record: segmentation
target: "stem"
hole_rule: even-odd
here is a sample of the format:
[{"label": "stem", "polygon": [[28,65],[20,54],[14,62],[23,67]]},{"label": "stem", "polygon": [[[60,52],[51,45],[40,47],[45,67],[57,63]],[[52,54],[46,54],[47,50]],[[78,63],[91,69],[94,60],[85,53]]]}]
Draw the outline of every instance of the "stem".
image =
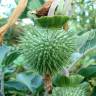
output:
[{"label": "stem", "polygon": [[64,30],[67,31],[68,31],[69,28],[68,23],[69,22],[66,22],[63,27]]},{"label": "stem", "polygon": [[0,43],[2,43],[2,40],[4,35],[11,26],[14,25],[14,24],[18,18],[24,10],[26,8],[28,0],[20,0],[18,5],[15,10],[14,10],[7,23],[8,24],[6,24],[0,28]]},{"label": "stem", "polygon": [[5,96],[4,93],[4,76],[2,70],[2,66],[0,69],[0,96]]},{"label": "stem", "polygon": [[45,93],[46,93],[50,94],[52,91],[52,79],[50,75],[48,74],[47,73],[44,77],[44,83]]}]

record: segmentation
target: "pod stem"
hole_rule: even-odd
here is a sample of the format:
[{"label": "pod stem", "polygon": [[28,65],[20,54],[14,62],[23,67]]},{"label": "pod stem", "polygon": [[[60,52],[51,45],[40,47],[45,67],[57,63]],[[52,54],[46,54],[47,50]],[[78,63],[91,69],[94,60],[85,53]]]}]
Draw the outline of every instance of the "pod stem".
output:
[{"label": "pod stem", "polygon": [[49,94],[53,93],[52,92],[52,77],[48,74],[47,73],[44,77],[44,84],[45,92],[47,92]]}]

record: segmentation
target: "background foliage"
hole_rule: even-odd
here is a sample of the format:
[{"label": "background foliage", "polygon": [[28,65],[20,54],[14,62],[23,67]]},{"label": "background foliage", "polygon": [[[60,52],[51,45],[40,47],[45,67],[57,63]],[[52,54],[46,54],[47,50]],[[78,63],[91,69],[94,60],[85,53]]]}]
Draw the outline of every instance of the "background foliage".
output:
[{"label": "background foliage", "polygon": [[[96,46],[96,1],[94,0],[74,0],[73,4],[74,6],[73,14],[71,19],[70,19],[68,23],[69,25],[69,32],[76,36],[77,44],[77,48],[70,58],[71,62],[67,68],[70,73],[70,75],[66,77],[66,73],[65,69],[60,72],[52,78],[52,82],[54,90],[53,90],[53,95],[51,96],[59,96],[56,94],[61,94],[54,92],[55,89],[57,92],[61,88],[63,90],[61,87],[64,87],[64,92],[66,91],[66,94],[71,94],[72,89],[74,88],[76,92],[83,91],[89,90],[90,93],[87,95],[82,95],[83,96],[95,96],[96,92]],[[41,0],[29,0],[27,7],[22,15],[21,15],[19,24],[17,25],[15,25],[11,28],[10,28],[5,36],[4,43],[1,47],[0,45],[0,67],[2,64],[4,75],[4,82],[5,95],[8,96],[33,96],[42,96],[45,94],[44,89],[44,84],[42,76],[32,70],[29,65],[25,63],[24,56],[17,52],[16,46],[18,46],[18,38],[23,31],[23,27],[28,27],[25,25],[26,26],[22,26],[22,19],[30,17],[29,11],[30,13],[30,11],[38,9],[45,1]],[[87,82],[87,85],[89,85],[89,89],[83,90],[76,88],[79,86],[84,85],[84,82]],[[0,26],[4,25],[6,23],[7,19],[0,19]],[[17,4],[19,0],[16,0],[16,2]],[[32,18],[31,19],[35,16],[31,15]]]}]

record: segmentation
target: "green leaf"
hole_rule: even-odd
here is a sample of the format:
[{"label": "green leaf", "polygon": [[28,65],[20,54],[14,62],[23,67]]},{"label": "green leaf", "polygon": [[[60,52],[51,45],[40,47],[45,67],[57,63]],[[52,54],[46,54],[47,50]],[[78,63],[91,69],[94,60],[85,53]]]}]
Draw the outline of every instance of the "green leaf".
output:
[{"label": "green leaf", "polygon": [[82,40],[82,42],[84,42],[83,40],[84,40],[85,37],[86,39],[87,38],[85,43],[84,43],[83,44],[80,49],[81,52],[85,52],[87,50],[91,48],[96,47],[96,29],[92,29],[94,30],[91,30],[83,34],[89,35],[89,36],[84,37],[83,39],[82,35],[83,36],[82,34],[81,38],[82,36],[82,39],[79,40]]},{"label": "green leaf", "polygon": [[9,54],[6,54],[2,62],[2,64],[7,66],[13,63],[13,62],[19,55],[20,54],[16,51],[12,51],[14,52],[9,52]]},{"label": "green leaf", "polygon": [[79,85],[84,78],[80,75],[72,75],[68,77],[67,77],[63,75],[58,74],[53,80],[53,85],[57,86],[55,87],[60,87],[71,86],[75,86]]},{"label": "green leaf", "polygon": [[32,72],[26,72],[18,74],[17,75],[17,81],[19,81],[26,85],[29,89],[31,92],[37,91],[35,90],[38,89],[42,84],[42,79],[40,75],[33,74]]},{"label": "green leaf", "polygon": [[0,19],[0,27],[4,25],[5,23],[6,25],[7,20],[8,19]]},{"label": "green leaf", "polygon": [[[80,66],[80,62],[85,59],[86,56],[95,56],[92,54],[96,54],[96,47],[92,47],[94,48],[91,48],[87,50],[78,58],[77,57],[77,61],[76,59],[72,64],[73,65],[68,67],[70,68],[67,68],[71,71],[73,71],[76,67],[76,65],[77,67],[79,63],[79,67]],[[87,66],[89,65],[87,64],[86,64]],[[81,67],[78,68],[80,69]],[[77,71],[76,69],[75,71]],[[85,66],[85,65],[84,64],[84,66]]]},{"label": "green leaf", "polygon": [[69,78],[63,75],[58,74],[54,79],[53,81],[53,85],[60,87],[67,86],[68,86],[70,82]]},{"label": "green leaf", "polygon": [[66,16],[62,16],[56,15],[58,16],[49,16],[51,17],[46,16],[36,19],[35,20],[36,24],[42,27],[51,28],[59,28],[63,27],[63,26],[69,19],[70,18]]},{"label": "green leaf", "polygon": [[23,83],[18,81],[8,81],[6,82],[5,83],[5,90],[10,91],[16,91],[23,92],[27,92],[28,90],[27,86]]},{"label": "green leaf", "polygon": [[86,78],[90,78],[89,79],[93,77],[96,77],[96,65],[91,65],[85,68],[82,68],[78,73]]},{"label": "green leaf", "polygon": [[9,52],[10,48],[8,46],[4,45],[0,46],[0,67],[2,63],[4,58],[5,58],[5,55]]},{"label": "green leaf", "polygon": [[77,36],[77,41],[76,42],[78,50],[80,50],[86,43],[88,39],[89,35],[89,33],[85,32],[85,33],[79,36]]},{"label": "green leaf", "polygon": [[95,86],[92,93],[92,96],[96,96],[96,86]]},{"label": "green leaf", "polygon": [[73,87],[59,87],[53,88],[52,95],[49,96],[88,96],[88,88],[89,88],[87,83],[85,84],[84,82],[83,84]]}]

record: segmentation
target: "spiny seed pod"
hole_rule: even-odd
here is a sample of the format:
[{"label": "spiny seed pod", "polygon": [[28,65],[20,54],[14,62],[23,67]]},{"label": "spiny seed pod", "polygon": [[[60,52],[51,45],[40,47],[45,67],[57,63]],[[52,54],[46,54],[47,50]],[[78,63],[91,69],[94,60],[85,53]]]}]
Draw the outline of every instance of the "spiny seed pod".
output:
[{"label": "spiny seed pod", "polygon": [[58,87],[54,89],[53,90],[52,95],[49,96],[89,96],[88,93],[88,84],[83,84],[85,85],[81,84],[80,86],[72,87]]},{"label": "spiny seed pod", "polygon": [[43,75],[45,74],[49,74],[52,75],[59,71],[60,70],[65,66],[68,64],[70,56],[74,50],[75,49],[74,38],[73,36],[69,35],[69,32],[64,32],[62,28],[62,30],[52,29],[43,29],[36,27],[29,26],[25,29],[26,33],[25,31],[22,36],[20,38],[20,43],[19,48],[20,46],[20,52],[24,55],[25,59],[24,59],[27,64],[30,64],[33,70],[34,70]]}]

